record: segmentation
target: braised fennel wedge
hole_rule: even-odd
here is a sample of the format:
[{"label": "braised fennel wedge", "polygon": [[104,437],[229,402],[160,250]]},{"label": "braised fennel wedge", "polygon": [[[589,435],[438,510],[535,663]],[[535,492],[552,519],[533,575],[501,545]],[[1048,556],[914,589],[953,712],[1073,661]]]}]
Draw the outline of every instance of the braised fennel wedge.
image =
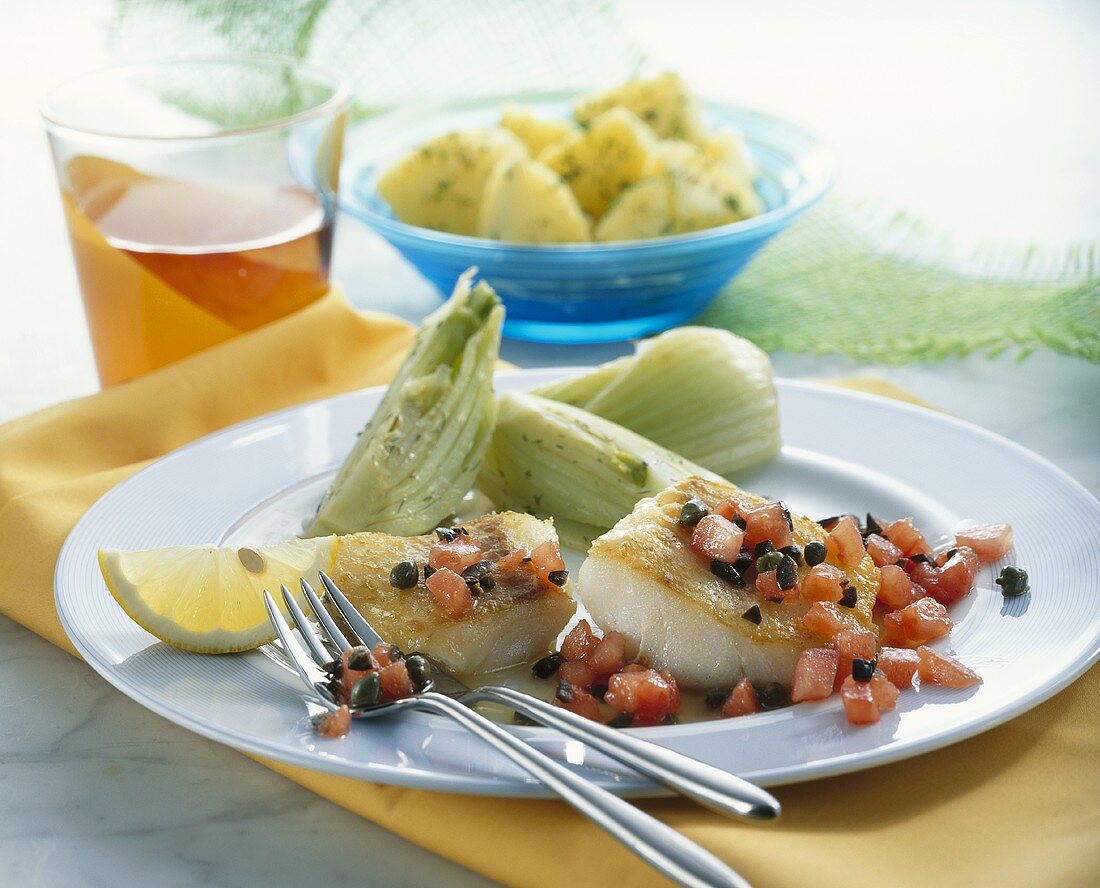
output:
[{"label": "braised fennel wedge", "polygon": [[692,475],[720,481],[714,473],[621,426],[579,408],[528,393],[510,392],[499,395],[497,423],[478,478],[479,486],[499,508],[526,512],[542,517],[553,517],[562,544],[582,551],[634,508],[636,502]]},{"label": "braised fennel wedge", "polygon": [[375,530],[397,535],[415,535],[428,531],[454,513],[472,485],[493,430],[496,410],[491,386],[504,312],[494,291],[485,282],[471,286],[472,270],[460,278],[450,299],[423,322],[411,351],[341,468],[304,533],[313,536]]},{"label": "braised fennel wedge", "polygon": [[612,361],[590,372],[534,390],[538,395],[573,405],[625,427],[702,466],[727,477],[750,466],[776,456],[781,446],[777,401],[770,360],[765,353],[749,341],[725,331],[701,327],[679,327],[640,343],[635,354]]}]

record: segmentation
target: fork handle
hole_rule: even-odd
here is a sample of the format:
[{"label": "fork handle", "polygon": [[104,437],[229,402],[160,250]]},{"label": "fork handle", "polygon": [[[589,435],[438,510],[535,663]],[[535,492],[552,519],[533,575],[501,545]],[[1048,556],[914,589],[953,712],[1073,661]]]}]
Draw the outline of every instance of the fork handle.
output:
[{"label": "fork handle", "polygon": [[583,743],[718,813],[759,820],[774,819],[780,815],[781,807],[776,798],[758,786],[725,771],[682,754],[552,705],[515,689],[498,686],[477,688],[467,699],[493,700]]},{"label": "fork handle", "polygon": [[436,692],[427,692],[415,698],[420,706],[451,718],[534,777],[656,869],[680,885],[702,888],[750,888],[749,883],[711,853],[663,823],[549,757],[464,704]]}]

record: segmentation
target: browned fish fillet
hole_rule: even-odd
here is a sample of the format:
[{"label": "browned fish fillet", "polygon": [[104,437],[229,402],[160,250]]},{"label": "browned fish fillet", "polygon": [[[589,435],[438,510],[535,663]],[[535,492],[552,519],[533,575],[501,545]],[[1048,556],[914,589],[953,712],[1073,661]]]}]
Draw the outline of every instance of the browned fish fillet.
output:
[{"label": "browned fish fillet", "polygon": [[[762,504],[765,499],[744,493],[734,485],[692,477],[638,503],[633,512],[594,542],[579,573],[578,597],[603,630],[619,630],[637,649],[641,656],[658,668],[668,668],[686,687],[728,687],[747,676],[752,682],[789,682],[795,662],[803,649],[822,646],[823,640],[808,634],[801,620],[810,605],[801,599],[780,604],[763,600],[753,587],[738,588],[710,573],[708,561],[689,549],[691,531],[677,523],[681,505],[695,496],[711,507],[735,493]],[[870,617],[878,587],[878,571],[869,555],[848,575],[857,591],[857,607],[841,609],[853,628],[876,629]],[[802,548],[811,540],[825,540],[825,531],[810,518],[794,515],[793,541]],[[754,605],[759,605],[761,616],[759,626],[741,616]],[[799,568],[799,580],[809,570],[804,565]]]},{"label": "browned fish fillet", "polygon": [[[495,585],[477,595],[471,611],[459,618],[451,618],[441,609],[421,578],[417,586],[403,590],[390,585],[390,572],[396,563],[410,559],[423,567],[432,546],[438,542],[436,535],[400,537],[379,533],[363,533],[339,537],[333,579],[385,640],[409,652],[422,650],[453,671],[463,673],[489,672],[530,661],[548,651],[576,608],[568,583],[562,588],[541,581],[533,572],[524,569],[492,574]],[[557,539],[552,522],[513,512],[493,513],[462,525],[484,551],[484,558],[493,562],[519,548],[533,549],[543,542]]]}]

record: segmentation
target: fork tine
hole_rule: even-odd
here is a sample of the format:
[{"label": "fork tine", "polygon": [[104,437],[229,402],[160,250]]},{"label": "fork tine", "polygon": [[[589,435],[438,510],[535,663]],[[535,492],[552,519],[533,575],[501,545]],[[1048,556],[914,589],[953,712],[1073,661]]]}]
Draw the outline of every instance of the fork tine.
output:
[{"label": "fork tine", "polygon": [[300,578],[300,585],[310,604],[315,614],[324,627],[332,642],[342,651],[347,650],[351,645],[313,589],[305,578]]},{"label": "fork tine", "polygon": [[300,634],[305,641],[317,664],[322,665],[332,661],[333,657],[307,619],[297,602],[284,583],[281,587],[282,596],[295,621]]},{"label": "fork tine", "polygon": [[287,656],[303,681],[313,692],[314,696],[322,695],[321,689],[328,680],[328,676],[316,664],[298,642],[271,595],[264,589],[264,599],[269,618],[281,642]]},{"label": "fork tine", "polygon": [[324,571],[320,571],[319,576],[333,602],[349,626],[359,637],[362,644],[371,647],[383,641],[377,633],[349,601]]}]

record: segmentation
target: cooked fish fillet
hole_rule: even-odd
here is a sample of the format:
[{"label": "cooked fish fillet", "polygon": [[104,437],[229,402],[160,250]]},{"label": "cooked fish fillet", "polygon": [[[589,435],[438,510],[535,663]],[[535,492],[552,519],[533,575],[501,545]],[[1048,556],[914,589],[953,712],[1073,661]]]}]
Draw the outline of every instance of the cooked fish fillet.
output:
[{"label": "cooked fish fillet", "polygon": [[[593,543],[578,579],[578,597],[603,630],[618,629],[652,666],[668,669],[687,687],[728,687],[747,676],[752,682],[789,682],[800,651],[823,644],[805,630],[800,620],[810,605],[800,600],[778,604],[763,600],[753,587],[737,588],[711,573],[707,562],[689,548],[690,531],[677,523],[682,503],[695,496],[712,506],[734,493],[763,504],[765,499],[746,494],[734,485],[692,477],[638,503],[633,512]],[[871,616],[878,585],[878,569],[868,555],[849,575],[859,598],[855,609],[841,608],[853,628],[875,629]],[[801,547],[811,540],[824,540],[825,532],[816,522],[801,516],[792,516],[794,541]],[[760,607],[762,618],[758,626],[741,616],[754,604]],[[809,568],[799,567],[800,579]]]},{"label": "cooked fish fillet", "polygon": [[[555,639],[576,610],[569,583],[561,588],[543,583],[530,571],[520,570],[494,575],[495,586],[477,595],[473,608],[461,618],[452,618],[442,611],[422,581],[412,589],[399,589],[389,585],[390,571],[397,562],[411,560],[425,564],[431,547],[439,541],[435,535],[400,537],[379,533],[360,533],[339,538],[333,576],[336,583],[384,639],[407,651],[424,651],[453,671],[463,673],[489,672],[529,661],[552,649]],[[484,558],[493,562],[520,547],[531,549],[548,540],[557,540],[552,522],[513,512],[493,513],[462,525],[484,551]]]}]

